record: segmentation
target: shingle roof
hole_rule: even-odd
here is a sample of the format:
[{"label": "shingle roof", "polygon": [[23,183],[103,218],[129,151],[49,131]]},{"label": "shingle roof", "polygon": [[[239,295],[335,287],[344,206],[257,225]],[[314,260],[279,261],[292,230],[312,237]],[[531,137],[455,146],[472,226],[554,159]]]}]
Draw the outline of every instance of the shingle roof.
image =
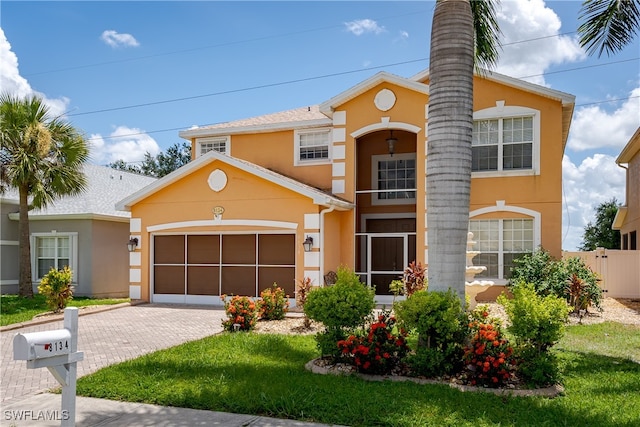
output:
[{"label": "shingle roof", "polygon": [[182,131],[178,134],[184,138],[196,137],[202,134],[223,134],[228,131],[233,131],[233,133],[254,132],[261,130],[268,130],[272,131],[282,128],[289,128],[311,126],[329,125],[333,122],[326,115],[320,112],[318,104],[294,109],[233,121],[214,124],[205,126],[193,127],[187,130]]},{"label": "shingle roof", "polygon": [[[68,196],[58,199],[42,210],[33,210],[28,213],[30,217],[73,215],[91,215],[129,218],[131,213],[117,210],[115,206],[116,202],[158,180],[155,178],[117,170],[108,167],[89,164],[85,164],[84,169],[88,183],[88,188],[84,193],[74,196]],[[7,199],[18,199],[17,191],[11,189],[1,197]]]}]

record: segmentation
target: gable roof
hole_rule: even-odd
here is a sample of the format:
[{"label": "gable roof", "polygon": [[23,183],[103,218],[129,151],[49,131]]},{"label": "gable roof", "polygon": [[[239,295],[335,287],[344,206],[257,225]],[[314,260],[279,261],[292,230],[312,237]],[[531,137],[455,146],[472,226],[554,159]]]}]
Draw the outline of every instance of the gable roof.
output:
[{"label": "gable roof", "polygon": [[[487,70],[482,70],[479,72],[473,72],[476,76],[518,89],[529,92],[561,102],[563,115],[562,120],[562,131],[563,151],[567,141],[575,104],[575,96],[561,91],[556,90],[515,78]],[[426,69],[411,77],[411,80],[422,82],[429,80],[429,69]]]},{"label": "gable roof", "polygon": [[426,94],[429,94],[429,85],[408,79],[386,72],[380,72],[345,91],[322,103],[319,107],[320,111],[330,117],[332,116],[333,112],[339,105],[343,104],[382,83],[390,83],[405,88]]},{"label": "gable roof", "polygon": [[328,206],[333,206],[340,210],[349,210],[355,208],[352,203],[326,192],[247,161],[225,155],[216,151],[212,150],[174,171],[150,185],[119,201],[116,206],[117,209],[130,211],[131,207],[137,203],[172,184],[195,171],[211,163],[218,161],[237,168],[250,174],[309,198],[317,205]]},{"label": "gable roof", "polygon": [[616,160],[616,163],[619,164],[629,163],[635,155],[640,152],[640,126],[638,128],[625,147],[624,147]]},{"label": "gable roof", "polygon": [[199,127],[195,127],[179,132],[180,137],[187,139],[205,136],[209,136],[250,133],[271,132],[282,130],[300,129],[307,128],[325,126],[329,126],[333,123],[328,117],[320,112],[317,105],[312,105],[265,115],[228,122]]},{"label": "gable roof", "polygon": [[[87,190],[81,194],[72,196],[65,196],[56,200],[43,209],[29,211],[29,218],[33,220],[68,219],[89,219],[128,220],[130,213],[115,209],[115,202],[125,197],[156,181],[157,178],[116,170],[112,168],[90,164],[83,165],[83,171],[87,177]],[[19,199],[17,190],[11,189],[2,197],[9,199]],[[17,214],[10,214],[10,219],[17,219]]]}]

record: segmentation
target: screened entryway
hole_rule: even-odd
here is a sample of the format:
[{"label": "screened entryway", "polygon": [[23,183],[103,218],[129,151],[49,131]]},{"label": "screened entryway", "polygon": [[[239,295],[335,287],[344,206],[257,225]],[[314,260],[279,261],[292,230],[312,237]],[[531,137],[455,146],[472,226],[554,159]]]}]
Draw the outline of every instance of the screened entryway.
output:
[{"label": "screened entryway", "polygon": [[260,292],[276,283],[293,298],[295,281],[295,234],[254,233],[250,234],[220,234],[161,235],[156,235],[153,239],[153,266],[152,275],[153,293],[152,302],[181,302],[201,304],[219,304],[221,294],[232,295],[259,296]]}]

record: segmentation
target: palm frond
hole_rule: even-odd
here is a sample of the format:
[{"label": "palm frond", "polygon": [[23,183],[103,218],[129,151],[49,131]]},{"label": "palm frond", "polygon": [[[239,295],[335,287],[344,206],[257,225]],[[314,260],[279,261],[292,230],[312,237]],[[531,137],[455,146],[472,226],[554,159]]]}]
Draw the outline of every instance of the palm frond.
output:
[{"label": "palm frond", "polygon": [[580,45],[586,49],[588,54],[591,55],[597,52],[599,57],[605,52],[609,55],[619,52],[635,38],[640,28],[640,0],[584,0],[578,19],[583,22],[578,28]]},{"label": "palm frond", "polygon": [[501,31],[496,16],[496,8],[499,4],[499,0],[471,0],[470,2],[474,21],[475,55],[475,63],[476,69],[489,69],[494,68],[497,64],[501,48],[500,39]]}]

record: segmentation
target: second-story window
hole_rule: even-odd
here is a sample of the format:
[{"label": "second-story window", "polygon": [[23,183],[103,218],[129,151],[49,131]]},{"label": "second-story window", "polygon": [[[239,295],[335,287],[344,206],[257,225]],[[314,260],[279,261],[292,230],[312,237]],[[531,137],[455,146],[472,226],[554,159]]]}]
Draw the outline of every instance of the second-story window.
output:
[{"label": "second-story window", "polygon": [[319,130],[298,131],[295,133],[296,147],[296,164],[321,163],[327,163],[330,159],[330,129],[317,129]]},{"label": "second-story window", "polygon": [[224,154],[230,155],[229,142],[229,137],[224,136],[222,137],[198,138],[197,141],[197,157],[205,154],[210,151],[217,151]]},{"label": "second-story window", "polygon": [[472,168],[473,172],[486,171],[533,170],[534,121],[533,117],[511,117],[507,118],[480,120],[475,120],[473,126],[472,153]]}]

